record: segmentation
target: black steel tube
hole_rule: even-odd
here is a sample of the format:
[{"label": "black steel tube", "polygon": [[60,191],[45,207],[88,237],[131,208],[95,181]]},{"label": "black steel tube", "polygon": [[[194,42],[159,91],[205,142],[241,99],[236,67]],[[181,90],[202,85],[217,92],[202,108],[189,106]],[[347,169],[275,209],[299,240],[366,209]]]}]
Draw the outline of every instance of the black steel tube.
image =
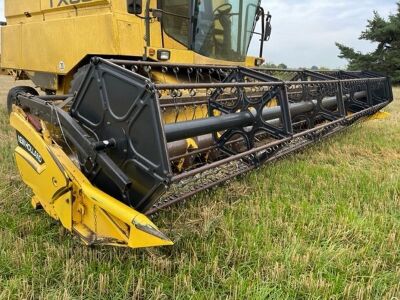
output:
[{"label": "black steel tube", "polygon": [[215,65],[210,65],[188,64],[176,64],[163,62],[145,61],[137,61],[114,59],[110,59],[109,61],[115,64],[127,66],[147,66],[161,68],[189,68],[204,69],[227,70],[238,69],[238,66]]},{"label": "black steel tube", "polygon": [[217,117],[212,117],[195,120],[191,121],[181,122],[170,124],[165,125],[165,131],[166,137],[168,142],[176,141],[192,137],[200,136],[208,133],[215,132],[223,130],[230,128],[250,126],[254,119],[254,117],[250,112],[246,111]]},{"label": "black steel tube", "polygon": [[[251,126],[255,118],[248,110],[244,112],[234,113],[232,114],[189,121],[170,124],[165,124],[165,133],[168,142],[171,142],[202,135],[214,132],[221,131],[232,128]],[[292,116],[296,116],[312,110],[316,104],[316,102],[310,102],[291,104],[290,109]],[[263,120],[268,121],[279,118],[281,115],[281,108],[278,106],[273,108],[263,110]],[[332,102],[337,102],[335,97],[324,102],[324,106],[330,106]]]},{"label": "black steel tube", "polygon": [[373,81],[386,80],[386,77],[381,77],[377,78],[372,78],[364,79],[360,78],[344,80],[329,80],[307,81],[286,81],[276,82],[270,81],[262,82],[258,81],[252,82],[241,82],[219,83],[194,83],[172,84],[155,84],[155,88],[158,90],[171,90],[180,89],[184,90],[199,89],[238,88],[262,87],[273,86],[291,86],[289,85],[298,86],[303,85],[303,86],[320,84],[324,85],[331,84],[336,84],[341,83],[345,84],[354,83],[364,83],[367,81]]},{"label": "black steel tube", "polygon": [[50,101],[65,100],[69,98],[75,96],[72,94],[69,94],[65,95],[42,95],[37,97],[39,98],[46,101]]},{"label": "black steel tube", "polygon": [[[232,128],[251,126],[255,118],[252,113],[245,111],[216,117],[212,117],[183,122],[174,123],[165,125],[165,133],[168,142],[171,142],[202,135],[214,132],[221,131]],[[313,109],[317,102],[309,102],[297,103],[290,106],[291,115],[296,116],[313,110]],[[281,108],[278,106],[273,108],[263,110],[263,120],[268,121],[279,118],[281,115]],[[324,105],[330,106],[326,102]]]},{"label": "black steel tube", "polygon": [[268,144],[257,147],[233,156],[230,156],[226,158],[209,164],[187,172],[174,176],[171,180],[171,182],[177,182],[184,179],[198,174],[204,171],[221,166],[225,164],[255,153],[266,150],[267,148],[271,148],[275,146],[278,146],[295,138],[305,136],[310,133],[315,132],[320,129],[335,125],[344,121],[345,120],[354,119],[359,117],[370,113],[373,111],[378,111],[390,103],[388,101],[369,108],[363,111],[361,111],[329,123],[330,124],[323,124],[294,135],[291,137],[284,138]]},{"label": "black steel tube", "polygon": [[[184,139],[203,135],[232,128],[251,126],[255,120],[255,116],[248,111],[213,117],[169,124],[166,124],[164,128],[167,141],[172,142]],[[313,110],[317,104],[316,100],[311,101],[291,104],[289,108],[292,117],[298,116]],[[263,120],[267,122],[281,117],[281,106],[277,106],[272,108],[265,108],[262,114]],[[337,97],[329,97],[322,100],[322,106],[326,109],[335,109],[337,106]],[[366,96],[364,91],[354,94],[354,98],[358,99]],[[343,99],[347,100],[349,96],[344,96]]]}]

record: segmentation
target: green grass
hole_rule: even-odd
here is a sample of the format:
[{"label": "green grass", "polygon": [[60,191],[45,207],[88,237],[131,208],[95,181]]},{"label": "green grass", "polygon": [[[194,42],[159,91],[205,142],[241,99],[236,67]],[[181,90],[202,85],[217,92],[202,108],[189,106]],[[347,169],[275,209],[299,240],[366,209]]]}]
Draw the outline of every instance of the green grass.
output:
[{"label": "green grass", "polygon": [[[195,196],[191,201],[155,216],[154,221],[176,244],[172,247],[136,250],[105,247],[88,249],[43,212],[33,210],[30,205],[30,192],[20,180],[13,161],[14,133],[9,127],[4,105],[0,107],[0,299],[187,299],[391,299],[400,295],[400,105],[398,100],[387,109],[392,113],[390,119],[364,123],[304,151],[265,167],[215,190]],[[400,89],[396,89],[396,97],[400,101]]]}]

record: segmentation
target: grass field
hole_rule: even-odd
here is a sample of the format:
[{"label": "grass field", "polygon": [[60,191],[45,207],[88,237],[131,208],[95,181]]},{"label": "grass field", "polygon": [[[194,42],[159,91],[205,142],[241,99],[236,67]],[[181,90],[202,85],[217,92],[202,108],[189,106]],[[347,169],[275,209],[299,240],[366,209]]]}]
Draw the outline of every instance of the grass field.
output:
[{"label": "grass field", "polygon": [[[21,182],[13,162],[14,132],[9,126],[4,104],[6,90],[14,83],[6,77],[0,78],[0,299],[9,299],[217,299],[394,299],[400,296],[400,102],[396,101],[388,109],[392,114],[390,119],[364,123],[302,152],[268,166],[211,192],[200,194],[189,202],[162,213],[153,218],[165,233],[175,241],[175,246],[156,249],[135,250],[111,248],[87,248],[41,211],[34,211],[30,205],[30,192]],[[394,92],[400,101],[400,88]]]}]

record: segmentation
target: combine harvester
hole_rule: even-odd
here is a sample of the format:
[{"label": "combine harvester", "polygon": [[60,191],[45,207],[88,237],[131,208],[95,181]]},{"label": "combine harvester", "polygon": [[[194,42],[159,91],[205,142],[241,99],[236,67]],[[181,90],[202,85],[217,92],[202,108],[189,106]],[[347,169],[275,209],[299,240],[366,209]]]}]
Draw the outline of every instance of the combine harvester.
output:
[{"label": "combine harvester", "polygon": [[[260,5],[260,0],[18,0],[4,0],[7,23],[2,29],[2,67],[20,72],[29,77],[42,93],[30,87],[18,87],[11,90],[8,99],[11,124],[16,130],[18,145],[15,151],[15,158],[23,180],[33,191],[32,203],[35,208],[42,208],[66,228],[75,233],[88,245],[105,244],[136,248],[173,244],[147,217],[157,211],[329,136],[378,112],[393,100],[390,79],[372,72],[282,70],[262,68],[263,45],[271,33],[270,17]],[[260,57],[246,56],[252,36],[260,37]],[[261,22],[262,33],[254,33],[257,22]]]}]

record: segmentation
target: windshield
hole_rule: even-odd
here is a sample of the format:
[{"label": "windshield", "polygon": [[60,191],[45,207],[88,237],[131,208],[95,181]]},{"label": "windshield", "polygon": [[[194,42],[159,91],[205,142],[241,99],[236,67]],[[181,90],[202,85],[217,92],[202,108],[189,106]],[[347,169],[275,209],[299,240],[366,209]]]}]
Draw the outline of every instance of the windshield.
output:
[{"label": "windshield", "polygon": [[189,26],[190,22],[189,13],[189,0],[162,0],[162,10],[166,13],[163,15],[162,22],[163,28],[166,33],[174,39],[186,46],[189,46]]},{"label": "windshield", "polygon": [[245,60],[255,25],[257,9],[260,0],[194,0],[193,31],[192,39],[190,39],[190,21],[187,17],[190,10],[190,0],[162,0],[162,8],[166,13],[163,18],[163,27],[166,33],[195,52],[208,57],[223,60],[240,62]]}]

